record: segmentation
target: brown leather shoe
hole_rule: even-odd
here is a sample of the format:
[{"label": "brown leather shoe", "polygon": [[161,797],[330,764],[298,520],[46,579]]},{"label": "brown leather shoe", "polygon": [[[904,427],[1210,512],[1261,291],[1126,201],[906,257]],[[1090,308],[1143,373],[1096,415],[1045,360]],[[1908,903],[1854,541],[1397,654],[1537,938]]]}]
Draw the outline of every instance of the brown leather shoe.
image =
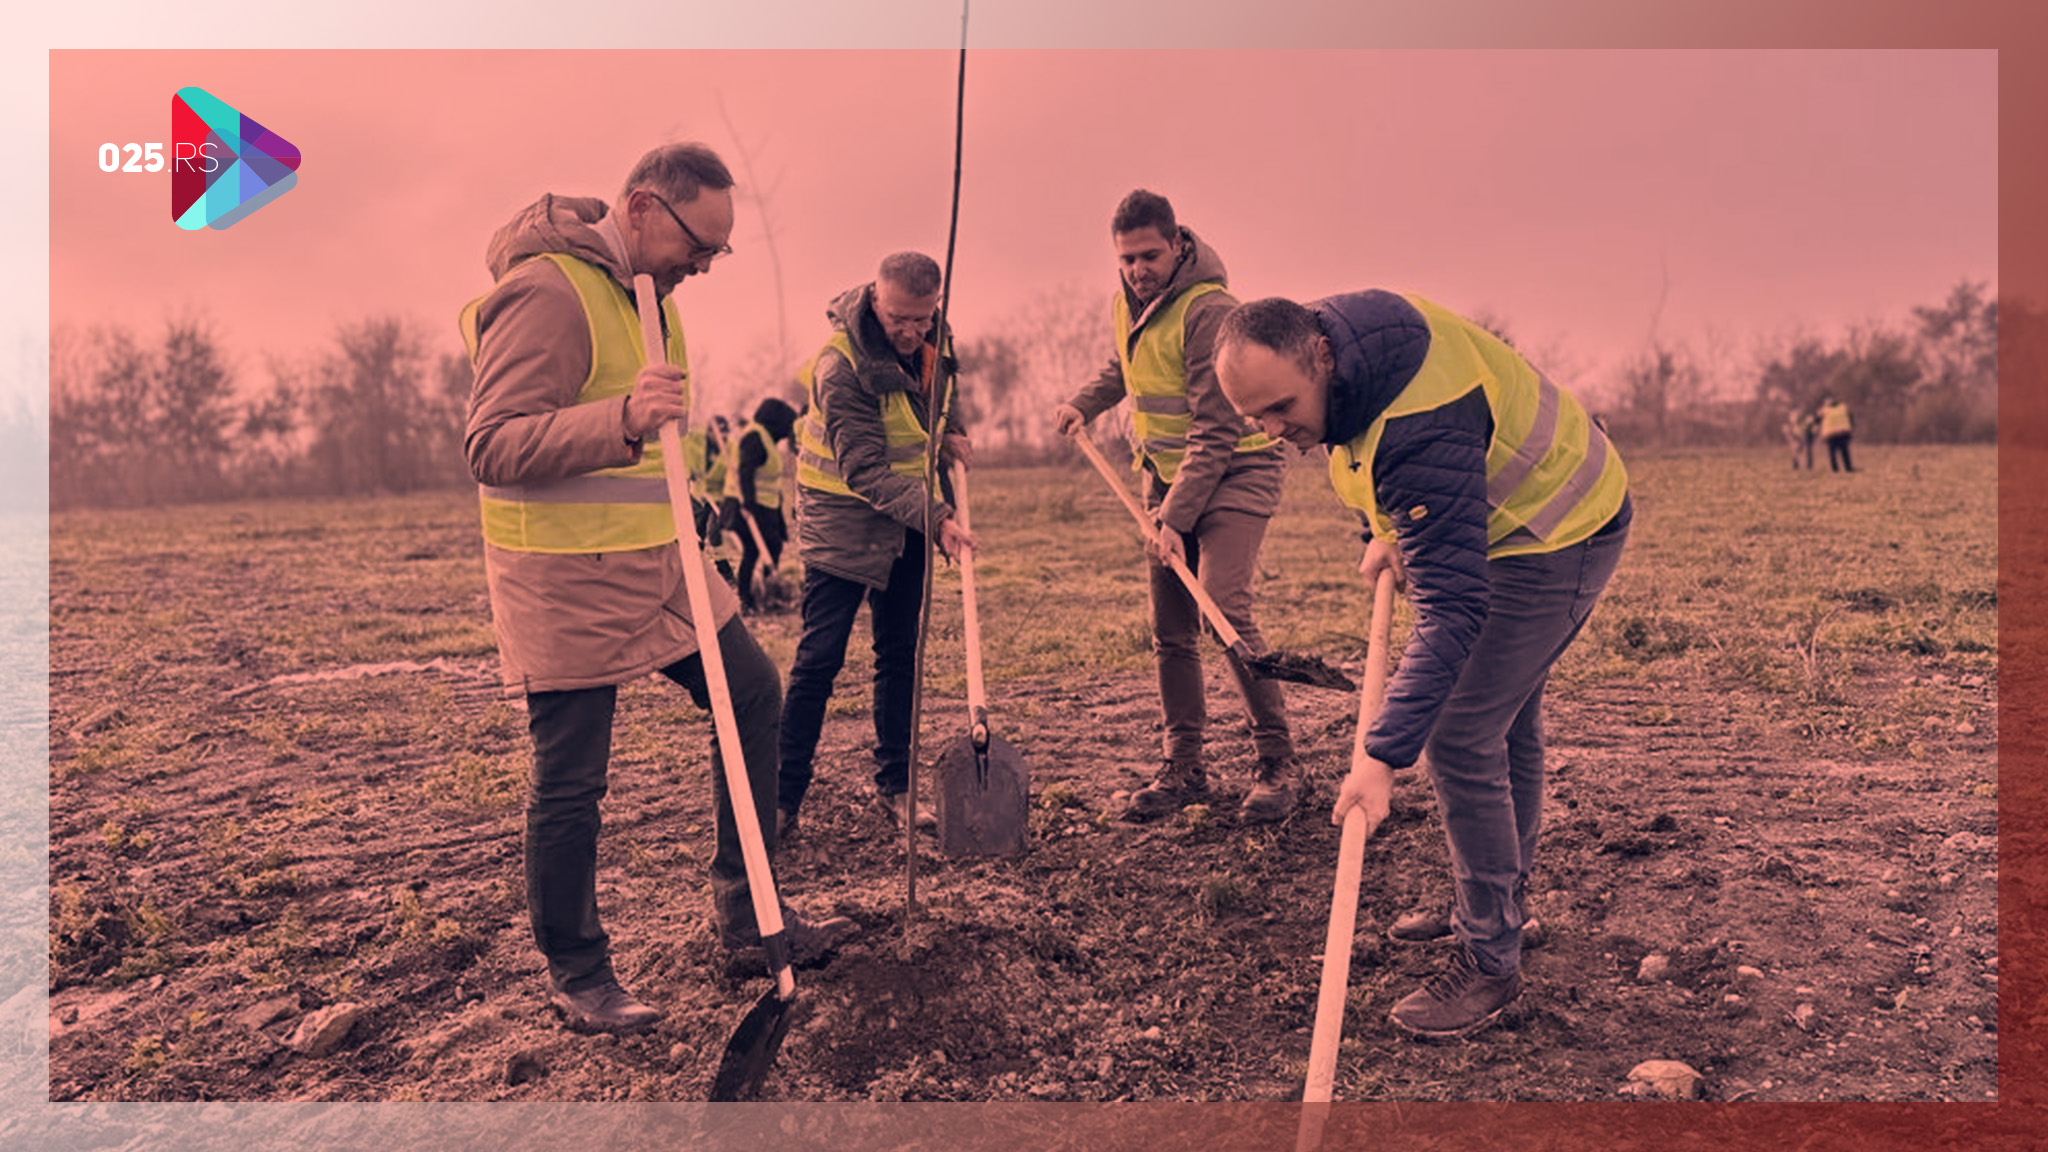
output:
[{"label": "brown leather shoe", "polygon": [[[1413,909],[1396,918],[1386,932],[1390,939],[1406,943],[1427,943],[1452,939],[1454,934],[1452,925],[1453,907],[1426,907]],[[1547,929],[1530,908],[1527,896],[1525,892],[1516,898],[1524,918],[1520,946],[1526,950],[1540,947],[1547,942]]]},{"label": "brown leather shoe", "polygon": [[572,992],[553,989],[549,1000],[564,1016],[568,1027],[573,1031],[584,1033],[603,1032],[625,1034],[645,1031],[663,1018],[663,1013],[641,1002],[622,987],[615,978],[588,988]]},{"label": "brown leather shoe", "polygon": [[1207,797],[1209,789],[1204,768],[1198,761],[1178,761],[1169,759],[1162,762],[1147,786],[1132,795],[1120,818],[1126,821],[1139,822],[1157,819],[1178,812],[1182,807]]},{"label": "brown leather shoe", "polygon": [[[858,924],[846,917],[830,917],[815,922],[808,920],[785,904],[781,911],[791,967],[812,967],[825,961],[839,946],[858,933]],[[722,934],[721,943],[727,954],[729,969],[765,969],[767,965],[766,951],[757,933],[745,940],[735,936]]]},{"label": "brown leather shoe", "polygon": [[[898,830],[902,828],[911,805],[911,799],[908,792],[877,794],[876,804],[892,821]],[[937,831],[937,822],[935,815],[921,802],[916,807],[916,827],[922,831]]]},{"label": "brown leather shoe", "polygon": [[1411,1035],[1432,1038],[1448,1038],[1466,1035],[1492,1020],[1521,994],[1522,982],[1518,970],[1495,975],[1482,971],[1467,950],[1461,946],[1442,970],[1427,979],[1421,987],[1397,1003],[1388,1014],[1392,1022]]},{"label": "brown leather shoe", "polygon": [[1305,795],[1307,786],[1305,777],[1297,761],[1290,756],[1261,759],[1256,770],[1254,784],[1242,802],[1239,811],[1239,820],[1250,823],[1269,823],[1281,821],[1292,814]]}]

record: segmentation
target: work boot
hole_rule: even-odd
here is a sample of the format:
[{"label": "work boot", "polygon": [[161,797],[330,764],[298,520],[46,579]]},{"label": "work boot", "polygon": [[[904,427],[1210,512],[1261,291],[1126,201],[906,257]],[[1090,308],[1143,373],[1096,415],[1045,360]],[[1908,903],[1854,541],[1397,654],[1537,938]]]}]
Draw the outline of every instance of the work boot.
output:
[{"label": "work boot", "polygon": [[1291,756],[1261,758],[1255,771],[1254,783],[1239,808],[1240,821],[1252,823],[1270,823],[1280,821],[1291,814],[1306,793],[1306,780],[1298,762]]},{"label": "work boot", "polygon": [[[912,804],[908,791],[876,795],[876,805],[892,822],[899,831],[903,828]],[[936,816],[923,804],[918,802],[915,806],[916,827],[922,831],[935,831],[937,827]]]},{"label": "work boot", "polygon": [[1427,979],[1421,987],[1397,1003],[1390,1011],[1390,1020],[1403,1030],[1420,1037],[1445,1038],[1468,1035],[1496,1017],[1505,1007],[1520,996],[1522,985],[1519,969],[1495,976],[1482,971],[1468,949],[1460,947],[1441,971]]},{"label": "work boot", "polygon": [[641,1032],[650,1028],[663,1017],[663,1013],[639,1001],[615,979],[608,980],[588,988],[572,992],[555,989],[551,990],[550,1001],[564,1016],[568,1027],[573,1031],[584,1033],[606,1032],[624,1034]]},{"label": "work boot", "polygon": [[[781,911],[791,966],[797,968],[812,967],[824,962],[840,945],[858,933],[858,926],[851,919],[837,916],[814,922],[806,919],[785,903]],[[728,969],[768,970],[766,951],[756,930],[745,937],[721,932],[721,944],[727,953]]]},{"label": "work boot", "polygon": [[[1427,943],[1451,939],[1454,934],[1452,922],[1455,904],[1449,907],[1416,908],[1398,917],[1387,930],[1388,938],[1405,943]],[[1517,903],[1523,917],[1520,946],[1525,949],[1541,947],[1547,940],[1547,932],[1543,924],[1533,913],[1525,890],[1517,893]]]},{"label": "work boot", "polygon": [[1204,770],[1199,760],[1164,760],[1149,785],[1133,794],[1121,816],[1124,820],[1137,822],[1148,821],[1172,814],[1184,806],[1208,796],[1208,785]]}]

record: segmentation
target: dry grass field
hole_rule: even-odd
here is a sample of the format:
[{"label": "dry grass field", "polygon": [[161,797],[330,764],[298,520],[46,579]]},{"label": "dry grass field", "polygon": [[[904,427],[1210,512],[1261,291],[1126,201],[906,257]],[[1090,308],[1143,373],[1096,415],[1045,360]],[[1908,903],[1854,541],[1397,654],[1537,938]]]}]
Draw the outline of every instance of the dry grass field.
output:
[{"label": "dry grass field", "polygon": [[[65,1101],[701,1101],[719,1048],[763,981],[725,969],[708,925],[708,719],[665,682],[622,692],[600,886],[622,976],[669,1017],[646,1036],[595,1040],[569,1034],[549,1012],[519,888],[520,802],[528,753],[520,704],[500,697],[471,496],[454,492],[394,499],[65,513],[50,528],[50,1098]],[[1659,1057],[1691,1064],[1709,1101],[1986,1101],[1999,1093],[1996,459],[1991,448],[1870,448],[1857,475],[1790,472],[1774,452],[1635,454],[1636,532],[1608,598],[1550,683],[1552,777],[1534,899],[1551,938],[1527,957],[1528,992],[1494,1026],[1461,1043],[1419,1044],[1395,1035],[1384,1014],[1440,957],[1383,935],[1401,911],[1449,896],[1443,848],[1426,783],[1406,773],[1392,819],[1369,846],[1337,1084],[1340,1101],[1583,1101],[1623,1099],[1630,1068]],[[812,1011],[793,1031],[765,1091],[770,1101],[1283,1101],[1301,1092],[1337,841],[1327,806],[1350,749],[1353,699],[1290,687],[1298,742],[1324,783],[1316,806],[1280,826],[1237,825],[1250,745],[1218,660],[1211,663],[1213,806],[1151,827],[1112,819],[1155,762],[1159,738],[1138,545],[1125,515],[1084,465],[989,472],[974,494],[994,725],[1034,769],[1030,851],[1018,861],[958,861],[921,851],[911,915],[900,843],[866,807],[867,665],[858,639],[839,685],[803,830],[780,854],[777,877],[802,909],[852,916],[864,933],[823,967],[799,973]],[[1367,608],[1354,529],[1311,464],[1300,464],[1264,552],[1259,596],[1269,641],[1354,666],[1362,659]],[[930,753],[964,729],[957,581],[938,579],[923,738]],[[305,1020],[343,1006],[354,1022],[324,1055],[289,1042]],[[753,621],[768,651],[787,668],[797,624],[786,614]]]}]

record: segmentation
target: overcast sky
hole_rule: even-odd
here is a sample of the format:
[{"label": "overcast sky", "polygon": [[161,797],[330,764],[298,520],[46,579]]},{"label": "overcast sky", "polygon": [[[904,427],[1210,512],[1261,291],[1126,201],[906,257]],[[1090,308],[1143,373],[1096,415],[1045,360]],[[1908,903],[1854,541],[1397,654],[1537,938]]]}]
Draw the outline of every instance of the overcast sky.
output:
[{"label": "overcast sky", "polygon": [[[1223,254],[1239,296],[1311,296],[1375,285],[1404,289],[1505,320],[1522,343],[1597,375],[1657,335],[1726,349],[1799,326],[1826,332],[1935,301],[1961,278],[1997,284],[1997,54],[1992,51],[973,51],[967,57],[965,147],[953,313],[963,337],[995,328],[1032,297],[1073,287],[1101,296],[1114,284],[1107,216],[1129,188],[1152,187]],[[147,331],[193,307],[210,316],[253,380],[265,355],[320,348],[340,323],[395,312],[453,349],[455,309],[490,285],[481,256],[492,229],[545,191],[611,198],[632,159],[657,142],[698,138],[720,149],[744,181],[734,256],[678,291],[695,361],[707,383],[776,337],[778,307],[770,225],[795,349],[808,352],[824,337],[823,304],[901,247],[945,255],[958,54],[942,49],[896,51],[73,51],[50,57],[50,321],[61,326],[116,321]],[[167,140],[171,93],[198,84],[298,146],[304,157],[297,188],[227,231],[186,232],[170,225],[168,176],[100,172],[99,144]]]}]

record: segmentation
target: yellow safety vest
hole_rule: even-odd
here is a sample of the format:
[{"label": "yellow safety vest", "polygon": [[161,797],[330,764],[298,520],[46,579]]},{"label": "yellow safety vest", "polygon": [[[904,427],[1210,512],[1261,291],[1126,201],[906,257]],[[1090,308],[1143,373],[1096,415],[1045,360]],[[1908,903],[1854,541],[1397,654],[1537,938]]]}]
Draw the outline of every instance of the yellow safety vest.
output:
[{"label": "yellow safety vest", "polygon": [[1820,433],[1824,438],[1850,432],[1852,427],[1849,408],[1846,404],[1840,402],[1822,407],[1820,414]]},{"label": "yellow safety vest", "polygon": [[[816,384],[816,357],[800,373],[811,403],[797,427],[797,479],[801,486],[820,491],[862,498],[846,483],[826,434],[826,416]],[[907,391],[886,392],[880,403],[886,437],[886,454],[890,469],[900,475],[924,478],[929,434],[918,420]],[[836,351],[858,370],[859,363],[850,340],[844,332],[836,332],[824,348]],[[930,377],[936,352],[929,344],[924,348],[925,376]]]},{"label": "yellow safety vest", "polygon": [[[1133,401],[1134,470],[1148,460],[1161,481],[1171,484],[1184,457],[1192,419],[1184,359],[1185,315],[1190,304],[1201,296],[1224,289],[1217,281],[1203,281],[1183,291],[1148,323],[1134,346],[1131,337],[1133,321],[1126,292],[1118,291],[1111,300],[1118,354],[1125,386]],[[1250,431],[1236,442],[1236,453],[1264,451],[1277,442],[1260,431]]]},{"label": "yellow safety vest", "polygon": [[[511,551],[572,554],[635,550],[674,542],[676,538],[658,443],[651,437],[642,446],[639,462],[538,484],[479,487],[483,533],[488,543]],[[591,335],[591,368],[573,403],[580,405],[630,393],[645,360],[637,310],[626,290],[602,268],[563,253],[546,253],[577,291]],[[679,319],[671,300],[661,302],[668,333],[665,352],[670,363],[685,367],[684,405],[688,404],[686,350]],[[477,315],[481,297],[463,308],[461,326],[473,363],[478,355]]]},{"label": "yellow safety vest", "polygon": [[1332,449],[1328,471],[1339,499],[1367,516],[1377,536],[1394,541],[1393,523],[1373,491],[1372,463],[1387,422],[1400,417],[1441,407],[1482,386],[1492,413],[1494,429],[1486,460],[1489,558],[1556,551],[1594,535],[1620,508],[1628,489],[1623,461],[1580,404],[1491,334],[1422,298],[1404,297],[1424,315],[1431,333],[1428,354],[1413,380],[1356,439]]},{"label": "yellow safety vest", "polygon": [[694,428],[682,434],[682,446],[692,485],[694,498],[709,499],[714,492],[722,492],[724,486],[723,455],[714,463],[707,466],[709,438],[708,430],[701,428]]},{"label": "yellow safety vest", "polygon": [[729,446],[727,455],[731,458],[725,470],[724,494],[735,499],[743,497],[738,469],[741,444],[750,436],[758,437],[766,453],[766,460],[755,472],[756,502],[763,507],[779,507],[781,503],[781,479],[783,471],[783,458],[768,430],[758,422],[751,422]]}]

